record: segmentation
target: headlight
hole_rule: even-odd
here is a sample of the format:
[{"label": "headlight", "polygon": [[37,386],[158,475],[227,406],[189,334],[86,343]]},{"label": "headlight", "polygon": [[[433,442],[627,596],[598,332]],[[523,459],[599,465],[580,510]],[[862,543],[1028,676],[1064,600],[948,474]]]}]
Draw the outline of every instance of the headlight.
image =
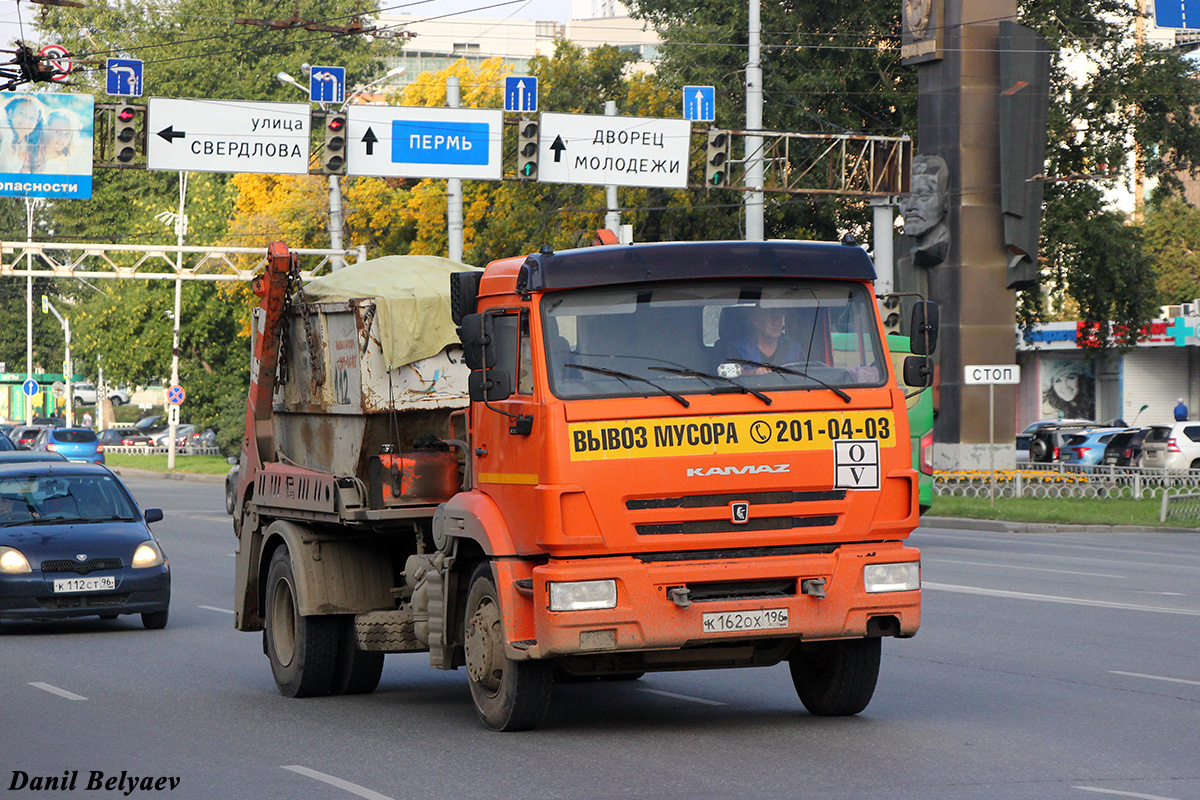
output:
[{"label": "headlight", "polygon": [[28,561],[21,552],[13,548],[6,546],[0,546],[0,573],[7,574],[18,574],[29,573],[32,571]]},{"label": "headlight", "polygon": [[615,608],[617,603],[616,580],[599,580],[593,581],[549,583],[550,611],[570,611]]},{"label": "headlight", "polygon": [[153,541],[148,541],[141,544],[137,549],[133,557],[132,564],[133,568],[144,568],[156,566],[163,564],[165,559],[161,551]]},{"label": "headlight", "polygon": [[867,593],[878,593],[916,590],[920,588],[920,567],[919,562],[908,562],[891,564],[872,564],[864,567],[864,588]]}]

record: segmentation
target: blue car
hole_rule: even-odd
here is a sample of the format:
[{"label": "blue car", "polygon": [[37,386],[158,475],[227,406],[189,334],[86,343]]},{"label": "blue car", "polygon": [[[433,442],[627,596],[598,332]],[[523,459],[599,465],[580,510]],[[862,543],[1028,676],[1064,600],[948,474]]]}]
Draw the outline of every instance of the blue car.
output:
[{"label": "blue car", "polygon": [[1068,438],[1064,445],[1060,449],[1059,462],[1065,464],[1092,466],[1101,463],[1108,443],[1118,434],[1127,429],[1121,428],[1096,428],[1078,432]]},{"label": "blue car", "polygon": [[148,508],[143,515],[131,494],[115,474],[101,465],[67,462],[31,462],[23,463],[0,463],[0,621],[98,616],[109,620],[123,614],[138,614],[147,629],[162,629],[168,622],[171,581],[169,563],[147,524],[163,519],[162,509]]},{"label": "blue car", "polygon": [[57,453],[72,461],[87,461],[104,464],[104,448],[93,429],[80,427],[81,428],[44,428],[34,441],[30,449],[34,451]]}]

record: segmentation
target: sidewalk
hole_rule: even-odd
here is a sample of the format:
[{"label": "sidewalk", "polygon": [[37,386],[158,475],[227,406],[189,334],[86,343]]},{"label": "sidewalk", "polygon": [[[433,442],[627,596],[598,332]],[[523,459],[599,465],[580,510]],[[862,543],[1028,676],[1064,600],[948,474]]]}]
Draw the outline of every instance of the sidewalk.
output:
[{"label": "sidewalk", "polygon": [[1178,528],[1162,526],[1149,526],[1079,524],[1022,522],[966,518],[923,516],[918,527],[932,529],[962,529],[986,532],[1033,533],[1080,532],[1109,533],[1176,533],[1195,534],[1200,533],[1200,529],[1192,528]]}]

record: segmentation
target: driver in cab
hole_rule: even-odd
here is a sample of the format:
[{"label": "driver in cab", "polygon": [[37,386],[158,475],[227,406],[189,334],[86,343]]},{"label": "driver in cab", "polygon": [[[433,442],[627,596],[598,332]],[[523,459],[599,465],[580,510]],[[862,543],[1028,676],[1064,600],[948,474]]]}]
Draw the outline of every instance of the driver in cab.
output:
[{"label": "driver in cab", "polygon": [[[785,334],[785,310],[781,307],[763,307],[760,303],[749,309],[747,334],[732,343],[727,358],[781,365],[804,361],[800,345]],[[766,368],[745,366],[742,373],[760,375],[770,373]]]}]

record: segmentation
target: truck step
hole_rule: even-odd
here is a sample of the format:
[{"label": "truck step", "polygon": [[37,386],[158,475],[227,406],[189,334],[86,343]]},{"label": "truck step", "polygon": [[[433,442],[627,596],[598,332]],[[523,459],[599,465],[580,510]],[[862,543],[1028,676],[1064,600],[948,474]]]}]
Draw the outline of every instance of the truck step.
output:
[{"label": "truck step", "polygon": [[391,653],[402,652],[418,652],[427,651],[428,647],[420,642],[415,635],[411,609],[399,609],[360,613],[355,616],[355,633],[357,646],[360,650]]}]

